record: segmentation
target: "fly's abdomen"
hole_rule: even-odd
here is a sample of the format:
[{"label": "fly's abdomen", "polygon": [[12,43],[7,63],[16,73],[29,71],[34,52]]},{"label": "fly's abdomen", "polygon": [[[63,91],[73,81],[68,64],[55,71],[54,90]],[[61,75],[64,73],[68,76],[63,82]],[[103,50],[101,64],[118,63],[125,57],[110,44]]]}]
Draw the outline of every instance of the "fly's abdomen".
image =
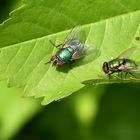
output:
[{"label": "fly's abdomen", "polygon": [[127,71],[136,70],[137,68],[137,64],[135,63],[136,62],[130,59],[125,59],[125,68]]},{"label": "fly's abdomen", "polygon": [[63,48],[59,50],[56,54],[57,58],[63,63],[68,63],[66,62],[70,61],[70,59],[71,59],[74,52],[74,50],[70,47],[66,47],[68,48]]}]

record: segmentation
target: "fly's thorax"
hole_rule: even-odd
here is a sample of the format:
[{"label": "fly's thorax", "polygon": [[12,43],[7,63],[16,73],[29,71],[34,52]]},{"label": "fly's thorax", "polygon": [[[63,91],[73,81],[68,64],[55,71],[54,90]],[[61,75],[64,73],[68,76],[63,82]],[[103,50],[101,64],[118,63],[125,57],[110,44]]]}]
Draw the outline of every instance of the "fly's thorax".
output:
[{"label": "fly's thorax", "polygon": [[74,49],[72,47],[68,47],[66,48],[72,55],[74,53]]},{"label": "fly's thorax", "polygon": [[57,57],[61,62],[66,63],[71,59],[74,52],[74,50],[70,47],[66,47],[68,48],[61,48],[56,54]]},{"label": "fly's thorax", "polygon": [[108,62],[109,68],[111,69],[116,68],[121,64],[123,63],[123,59],[119,59],[118,58],[114,59]]}]

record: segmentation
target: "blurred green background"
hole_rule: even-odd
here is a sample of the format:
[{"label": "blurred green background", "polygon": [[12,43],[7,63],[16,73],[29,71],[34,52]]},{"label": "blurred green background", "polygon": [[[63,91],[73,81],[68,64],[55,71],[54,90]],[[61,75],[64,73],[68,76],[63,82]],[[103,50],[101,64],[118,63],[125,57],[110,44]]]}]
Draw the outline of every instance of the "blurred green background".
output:
[{"label": "blurred green background", "polygon": [[[60,101],[54,102],[45,107],[40,106],[40,99],[22,98],[22,89],[12,88],[8,89],[6,86],[6,82],[0,82],[0,140],[65,140],[126,140],[140,140],[140,93],[140,84],[122,84],[102,85],[94,87],[93,86],[87,87],[71,95],[71,96]],[[20,5],[20,0],[0,0],[0,23],[8,18],[8,13]]]},{"label": "blurred green background", "polygon": [[120,85],[114,84],[109,86],[97,86],[96,88],[92,87],[87,87],[77,93],[74,94],[68,98],[64,99],[61,101],[52,103],[44,108],[43,110],[36,115],[16,134],[12,140],[55,140],[78,140],[76,139],[85,140],[140,140],[140,109],[139,111],[140,103],[140,97],[139,90],[140,92],[139,84],[126,84]]}]

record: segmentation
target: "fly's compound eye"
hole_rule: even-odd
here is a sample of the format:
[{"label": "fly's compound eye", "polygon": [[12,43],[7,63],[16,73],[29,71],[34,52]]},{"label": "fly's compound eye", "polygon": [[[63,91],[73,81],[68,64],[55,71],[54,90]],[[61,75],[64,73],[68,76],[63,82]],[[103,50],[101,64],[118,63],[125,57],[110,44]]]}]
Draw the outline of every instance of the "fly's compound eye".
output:
[{"label": "fly's compound eye", "polygon": [[104,62],[103,65],[102,70],[107,74],[109,71],[109,67],[107,62]]}]

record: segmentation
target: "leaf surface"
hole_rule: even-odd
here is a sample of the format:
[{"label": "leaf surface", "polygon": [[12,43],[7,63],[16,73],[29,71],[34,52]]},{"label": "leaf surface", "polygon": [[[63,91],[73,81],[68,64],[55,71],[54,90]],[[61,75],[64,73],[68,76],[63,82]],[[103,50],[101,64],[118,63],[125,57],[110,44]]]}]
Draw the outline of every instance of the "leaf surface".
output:
[{"label": "leaf surface", "polygon": [[[51,1],[34,1],[30,0],[29,2],[25,1],[25,6],[19,10],[17,10],[12,14],[12,18],[5,22],[0,28],[1,43],[0,64],[0,79],[8,79],[8,86],[13,86],[17,85],[18,87],[25,86],[24,92],[26,96],[45,97],[42,104],[47,104],[55,100],[63,98],[80,89],[84,86],[81,82],[91,79],[105,79],[106,75],[102,71],[102,65],[104,61],[108,61],[112,58],[118,56],[121,52],[134,45],[138,45],[137,49],[132,57],[136,61],[140,61],[139,52],[140,46],[139,48],[140,41],[136,41],[135,37],[140,35],[139,22],[140,24],[140,11],[135,11],[136,9],[131,7],[130,9],[123,4],[118,1],[115,2],[120,5],[117,12],[111,11],[115,14],[109,15],[105,9],[103,9],[104,4],[108,5],[107,0],[105,2],[97,1],[99,2],[94,1],[91,5],[89,1],[80,1],[82,2],[71,0],[69,3],[69,8],[67,9],[63,7],[68,4],[67,1],[61,1],[57,0],[55,4]],[[50,58],[53,53],[55,55],[56,49],[52,47],[49,40],[52,40],[56,45],[62,43],[68,34],[70,30],[67,29],[79,24],[83,26],[82,27],[86,34],[86,39],[85,44],[91,44],[95,45],[97,49],[100,53],[100,56],[96,51],[89,56],[87,56],[82,60],[77,61],[73,66],[73,68],[66,67],[61,70],[56,70],[56,68],[51,66],[51,64],[45,65],[45,64]],[[102,16],[98,16],[99,11],[99,4],[100,6]],[[108,18],[117,14],[118,16],[112,18]],[[78,11],[79,7],[83,7],[83,9]],[[74,4],[77,4],[77,7],[73,7]],[[95,6],[95,11],[91,8]],[[69,9],[70,7],[74,8],[73,10]],[[105,21],[101,19],[107,18]],[[126,13],[126,14],[121,15],[121,13]],[[88,11],[84,12],[86,8]],[[136,12],[128,12],[129,11],[134,11]],[[63,32],[55,33],[59,31]],[[119,10],[122,8],[124,10]]]}]

